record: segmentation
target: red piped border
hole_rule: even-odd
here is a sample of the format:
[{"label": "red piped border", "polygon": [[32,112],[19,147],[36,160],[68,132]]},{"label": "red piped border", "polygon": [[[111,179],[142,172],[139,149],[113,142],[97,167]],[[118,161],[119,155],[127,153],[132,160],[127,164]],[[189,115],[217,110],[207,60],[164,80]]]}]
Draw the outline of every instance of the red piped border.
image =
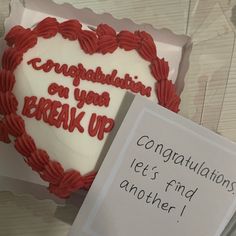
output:
[{"label": "red piped border", "polygon": [[41,21],[33,30],[24,28],[21,26],[14,26],[5,37],[9,47],[5,51],[2,58],[2,68],[0,71],[0,114],[4,116],[0,123],[0,140],[6,143],[10,143],[9,135],[15,136],[15,147],[17,151],[23,155],[26,163],[35,171],[40,175],[43,180],[49,182],[49,191],[61,198],[67,198],[72,193],[82,188],[89,189],[97,173],[91,173],[87,175],[83,176],[76,170],[71,170],[65,171],[59,162],[51,160],[47,152],[38,148],[37,147],[32,137],[27,134],[23,118],[17,114],[18,101],[12,91],[14,86],[15,81],[14,70],[22,62],[23,54],[36,45],[38,37],[42,37],[46,39],[52,38],[59,32],[64,38],[72,41],[77,40],[84,52],[89,54],[98,53],[104,54],[109,53],[113,53],[117,48],[121,48],[127,51],[136,50],[143,59],[150,62],[150,71],[156,81],[156,92],[159,104],[166,108],[175,112],[179,111],[180,98],[176,93],[175,87],[168,78],[169,70],[168,62],[157,57],[157,50],[154,42],[152,38],[148,33],[137,31],[133,33],[128,31],[122,31],[117,34],[115,30],[106,24],[100,24],[95,31],[83,30],[82,26],[78,20],[70,20],[60,23],[54,18],[48,17]]}]

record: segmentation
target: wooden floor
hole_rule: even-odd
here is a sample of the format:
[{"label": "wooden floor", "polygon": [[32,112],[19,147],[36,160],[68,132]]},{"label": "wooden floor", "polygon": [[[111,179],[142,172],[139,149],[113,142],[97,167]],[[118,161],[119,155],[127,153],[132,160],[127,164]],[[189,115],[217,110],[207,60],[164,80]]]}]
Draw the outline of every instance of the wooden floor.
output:
[{"label": "wooden floor", "polygon": [[[186,79],[186,86],[182,96],[182,101],[181,114],[209,128],[236,142],[236,47],[234,47],[236,20],[236,0],[192,0],[190,5],[188,0],[95,0],[67,0],[78,8],[88,7],[98,13],[109,12],[117,18],[130,18],[137,23],[149,23],[158,28],[166,27],[172,29],[175,33],[182,34],[187,33],[193,37],[194,46],[191,61],[190,69]],[[75,207],[69,206],[58,209],[56,204],[50,201],[39,201],[29,196],[16,196],[8,192],[0,192],[0,236],[62,236],[67,234],[76,211]],[[0,34],[3,34],[3,23],[4,19],[9,13],[9,0],[0,0]],[[236,230],[233,228],[223,235],[231,236],[236,235]],[[55,0],[59,3],[65,2],[62,0]],[[62,217],[64,221],[60,220]]]}]

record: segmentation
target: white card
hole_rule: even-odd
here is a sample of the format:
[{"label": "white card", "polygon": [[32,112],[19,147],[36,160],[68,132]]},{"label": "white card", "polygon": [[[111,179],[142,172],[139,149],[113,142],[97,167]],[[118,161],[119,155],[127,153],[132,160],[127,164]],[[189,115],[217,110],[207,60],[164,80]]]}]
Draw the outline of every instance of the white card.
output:
[{"label": "white card", "polygon": [[136,96],[111,147],[76,219],[71,229],[70,236],[125,236],[129,235],[136,236],[170,235],[181,236],[189,235],[194,236],[219,236],[232,216],[236,207],[236,145],[204,128],[138,96]]}]

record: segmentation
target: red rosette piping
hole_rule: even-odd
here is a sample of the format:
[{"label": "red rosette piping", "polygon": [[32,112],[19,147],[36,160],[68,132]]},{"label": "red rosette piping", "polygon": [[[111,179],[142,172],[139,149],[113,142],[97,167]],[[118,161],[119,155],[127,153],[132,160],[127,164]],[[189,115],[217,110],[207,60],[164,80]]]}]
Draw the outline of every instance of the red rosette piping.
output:
[{"label": "red rosette piping", "polygon": [[16,68],[21,62],[23,58],[23,53],[16,48],[9,48],[4,51],[2,59],[2,68],[6,70],[13,71],[16,69]]},{"label": "red rosette piping", "polygon": [[24,121],[21,116],[18,115],[14,113],[12,113],[10,114],[5,116],[4,121],[5,126],[6,126],[9,133],[15,137],[21,136],[25,131],[25,126]]},{"label": "red rosette piping", "polygon": [[116,37],[116,32],[113,28],[106,24],[102,24],[98,25],[98,26],[96,30],[96,32],[99,38],[100,37],[106,35],[108,35]]},{"label": "red rosette piping", "polygon": [[127,51],[134,50],[134,49],[138,49],[140,46],[140,38],[138,36],[131,32],[127,31],[122,31],[117,35],[117,39],[119,47]]},{"label": "red rosette piping", "polygon": [[16,150],[24,156],[28,158],[31,154],[32,153],[36,151],[36,146],[32,137],[25,133],[24,134],[16,138],[15,142],[15,146]]},{"label": "red rosette piping", "polygon": [[32,169],[33,170],[37,172],[42,172],[44,170],[45,166],[49,164],[49,156],[46,151],[39,149],[35,150],[37,151],[31,153],[31,155],[26,161],[26,162]]},{"label": "red rosette piping", "polygon": [[56,19],[57,18],[48,17],[46,18],[37,24],[33,31],[40,37],[47,39],[54,37],[58,32],[58,28],[59,24]]},{"label": "red rosette piping", "polygon": [[65,199],[69,197],[71,193],[71,192],[67,190],[69,189],[61,189],[58,185],[50,183],[48,188],[49,192],[55,195],[60,198]]},{"label": "red rosette piping", "polygon": [[18,50],[24,52],[36,45],[37,41],[37,36],[34,32],[29,29],[26,29],[21,26],[18,25],[18,26],[13,27],[6,36],[5,39],[7,42],[9,46],[13,46]]},{"label": "red rosette piping", "polygon": [[91,186],[95,178],[97,173],[96,172],[92,172],[94,173],[91,173],[87,175],[83,176],[84,186],[84,188],[88,190]]},{"label": "red rosette piping", "polygon": [[98,47],[98,40],[95,32],[94,32],[87,30],[83,30],[79,32],[78,38],[80,45],[84,52],[88,54],[92,54],[96,52]]},{"label": "red rosette piping", "polygon": [[109,35],[104,35],[100,37],[99,36],[98,45],[98,52],[99,52],[103,54],[109,53],[113,53],[117,48],[118,46],[117,42],[116,37]]},{"label": "red rosette piping", "polygon": [[59,23],[59,32],[62,36],[63,38],[68,39],[74,41],[72,40],[77,40],[79,35],[79,32],[81,32],[82,25],[80,24],[78,20],[69,20],[64,22],[63,21],[60,25]]},{"label": "red rosette piping", "polygon": [[11,46],[15,45],[16,41],[17,41],[19,36],[25,31],[25,28],[21,27],[23,26],[18,25],[16,26],[14,26],[7,34],[5,38],[6,41],[8,46]]},{"label": "red rosette piping", "polygon": [[46,181],[53,184],[59,184],[64,173],[64,170],[60,163],[56,161],[49,161],[49,163],[48,164],[44,166],[44,168],[40,173],[41,178]]},{"label": "red rosette piping", "polygon": [[111,27],[106,24],[100,24],[97,28],[96,32],[98,36],[98,52],[103,53],[101,54],[112,53],[117,49],[118,45],[117,41],[116,34],[115,30],[111,28]]},{"label": "red rosette piping", "polygon": [[150,66],[151,72],[154,77],[157,81],[164,80],[168,79],[169,71],[169,67],[168,62],[163,59],[165,58],[159,59],[160,58],[155,58],[152,62]]},{"label": "red rosette piping", "polygon": [[154,42],[152,36],[147,33],[143,31],[137,31],[136,30],[135,35],[140,38],[141,42],[140,46],[137,50],[141,57],[146,60],[151,62],[152,60],[156,58],[157,51],[156,50],[156,46]]},{"label": "red rosette piping", "polygon": [[180,97],[176,94],[175,87],[172,83],[172,81],[166,80],[162,80],[159,82],[157,82],[157,86],[156,87],[158,100],[160,105],[172,111],[177,113],[179,111]]},{"label": "red rosette piping", "polygon": [[15,113],[17,109],[18,103],[18,102],[16,98],[12,92],[5,92],[7,93],[0,92],[0,114],[5,115],[12,113]]},{"label": "red rosette piping", "polygon": [[29,29],[25,29],[25,31],[17,37],[17,38],[15,42],[15,48],[17,48],[19,52],[20,51],[24,53],[28,51],[28,50],[36,45],[37,41],[37,36],[34,32]]},{"label": "red rosette piping", "polygon": [[8,91],[12,91],[13,88],[15,83],[15,78],[14,74],[10,71],[4,69],[0,71],[0,92],[4,92],[4,93]]},{"label": "red rosette piping", "polygon": [[76,170],[73,170],[65,172],[61,180],[58,185],[52,184],[49,185],[49,190],[50,192],[55,194],[60,197],[65,198],[69,197],[72,192],[76,192],[75,191],[84,187],[84,185],[82,177],[79,172],[75,171]]},{"label": "red rosette piping", "polygon": [[86,176],[81,176],[79,172],[74,170],[72,170],[64,173],[64,175],[58,185],[54,184],[50,184],[49,187],[49,191],[54,194],[61,198],[67,198],[74,192],[80,189],[84,189],[88,190],[93,182],[96,175],[96,173],[93,173]]},{"label": "red rosette piping", "polygon": [[5,143],[9,143],[11,142],[9,138],[7,127],[5,125],[1,120],[0,123],[0,141]]}]

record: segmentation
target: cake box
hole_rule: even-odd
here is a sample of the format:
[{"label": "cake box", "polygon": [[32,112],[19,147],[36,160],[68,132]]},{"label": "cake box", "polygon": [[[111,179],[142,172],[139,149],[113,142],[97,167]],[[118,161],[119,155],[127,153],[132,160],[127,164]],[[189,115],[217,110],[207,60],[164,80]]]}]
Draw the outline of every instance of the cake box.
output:
[{"label": "cake box", "polygon": [[[170,80],[175,84],[178,95],[181,93],[184,88],[184,79],[188,68],[189,60],[189,56],[191,49],[191,42],[190,38],[184,35],[176,35],[167,29],[156,30],[149,24],[138,25],[127,19],[120,20],[113,18],[110,14],[106,13],[99,15],[88,9],[77,9],[68,4],[59,5],[49,0],[46,1],[26,0],[22,3],[16,0],[11,1],[11,12],[9,18],[6,19],[5,24],[5,30],[6,34],[14,25],[20,25],[26,28],[31,28],[46,17],[55,17],[59,22],[68,19],[77,19],[84,25],[89,28],[94,28],[100,23],[107,23],[118,32],[124,29],[131,31],[140,30],[144,30],[150,34],[151,34],[158,48],[158,53],[160,57],[164,57],[169,63],[170,71]],[[51,198],[55,200],[58,198],[56,198],[46,190],[47,183],[45,182],[25,164],[24,159],[17,153],[12,144],[8,144],[0,143],[0,149],[1,153],[0,160],[0,190],[9,190],[18,193],[26,193],[31,194],[38,198]],[[115,130],[112,137],[110,137],[110,142],[106,143],[103,152],[104,157],[126,112],[122,112]],[[2,56],[6,43],[3,36],[0,42],[0,53]],[[127,96],[122,103],[127,111],[131,100]]]}]

